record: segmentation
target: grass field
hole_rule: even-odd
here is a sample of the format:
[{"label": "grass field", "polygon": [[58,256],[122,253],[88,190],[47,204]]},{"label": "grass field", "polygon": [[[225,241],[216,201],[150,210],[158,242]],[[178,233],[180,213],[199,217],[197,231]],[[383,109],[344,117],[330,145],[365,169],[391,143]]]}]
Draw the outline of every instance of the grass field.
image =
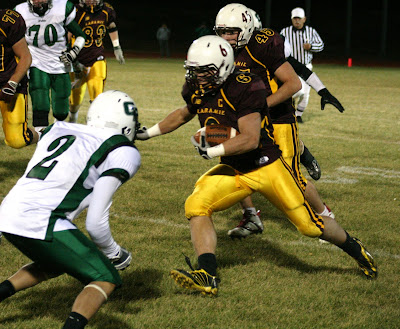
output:
[{"label": "grass field", "polygon": [[[198,177],[218,161],[206,161],[200,158],[188,139],[199,127],[196,119],[171,134],[136,143],[142,155],[142,166],[137,175],[117,192],[111,212],[111,224],[114,236],[121,245],[132,251],[134,257],[131,266],[121,274],[124,284],[100,310],[87,327],[100,329],[135,328],[364,328],[400,329],[400,256],[399,243],[400,221],[400,115],[400,68],[366,68],[316,64],[315,70],[328,88],[342,103],[347,110],[342,114],[330,105],[322,112],[319,106],[319,96],[312,90],[309,105],[303,117],[305,122],[300,125],[300,136],[319,162],[322,169],[322,178],[315,183],[324,201],[331,207],[342,226],[351,234],[361,239],[375,257],[379,267],[379,278],[375,281],[368,281],[363,277],[354,260],[337,248],[300,235],[284,217],[259,195],[254,195],[254,202],[261,211],[265,227],[264,234],[233,242],[226,235],[227,230],[238,224],[241,214],[238,206],[216,214],[214,220],[218,236],[217,253],[221,283],[218,298],[208,298],[180,290],[167,275],[172,268],[186,268],[182,252],[195,260],[187,221],[184,216],[184,203]],[[184,75],[183,60],[129,59],[124,67],[110,59],[106,89],[120,89],[131,95],[138,104],[140,122],[149,127],[184,103],[180,95]],[[60,328],[82,286],[78,281],[65,275],[15,295],[0,304],[0,328]],[[2,141],[0,148],[0,201],[21,176],[33,150],[33,146],[20,150],[9,149]],[[0,247],[0,283],[29,260],[6,241]],[[78,121],[83,122],[88,105],[87,96]],[[84,228],[84,215],[76,220],[79,227]]]}]

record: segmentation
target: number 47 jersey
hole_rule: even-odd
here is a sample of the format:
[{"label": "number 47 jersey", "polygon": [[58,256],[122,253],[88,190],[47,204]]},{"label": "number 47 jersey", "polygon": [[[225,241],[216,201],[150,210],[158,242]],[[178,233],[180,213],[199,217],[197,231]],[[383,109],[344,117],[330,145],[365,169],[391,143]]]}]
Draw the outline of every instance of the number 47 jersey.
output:
[{"label": "number 47 jersey", "polygon": [[76,15],[75,7],[72,2],[65,0],[53,0],[51,7],[42,17],[30,11],[27,1],[16,6],[15,10],[23,16],[27,27],[25,36],[30,51],[32,55],[32,62],[31,66],[37,68],[46,73],[55,74],[65,73],[71,71],[70,67],[66,67],[59,59],[63,51],[67,49],[67,36],[66,25],[70,24],[74,19]]},{"label": "number 47 jersey", "polygon": [[132,177],[140,167],[140,153],[125,136],[117,134],[113,130],[90,127],[85,125],[57,122],[46,130],[39,142],[32,158],[28,164],[25,172],[3,201],[0,207],[0,231],[25,237],[46,240],[52,240],[53,231],[58,231],[60,226],[68,228],[74,228],[71,222],[82,210],[90,206],[91,202],[100,202],[91,198],[96,181],[105,176],[114,176],[123,183]]}]

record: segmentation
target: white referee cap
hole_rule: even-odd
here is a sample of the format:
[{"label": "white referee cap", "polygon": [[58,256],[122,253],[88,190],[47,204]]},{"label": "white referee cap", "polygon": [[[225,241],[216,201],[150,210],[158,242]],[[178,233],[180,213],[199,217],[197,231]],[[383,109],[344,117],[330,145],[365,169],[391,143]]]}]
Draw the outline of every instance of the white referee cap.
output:
[{"label": "white referee cap", "polygon": [[297,7],[298,8],[294,8],[291,12],[291,17],[292,19],[296,17],[303,18],[305,17],[305,12],[303,8]]}]

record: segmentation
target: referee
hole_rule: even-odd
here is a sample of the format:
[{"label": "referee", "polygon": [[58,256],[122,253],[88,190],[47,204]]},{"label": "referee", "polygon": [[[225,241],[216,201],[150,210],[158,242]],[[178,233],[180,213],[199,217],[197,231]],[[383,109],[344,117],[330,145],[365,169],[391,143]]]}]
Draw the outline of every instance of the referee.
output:
[{"label": "referee", "polygon": [[[312,71],[313,66],[312,65],[313,53],[322,51],[324,48],[324,44],[321,38],[315,29],[309,26],[305,25],[306,18],[304,9],[297,7],[292,10],[291,14],[292,26],[284,28],[280,32],[290,44],[292,56]],[[297,104],[296,115],[299,123],[303,121],[301,117],[308,104],[310,91],[310,86],[306,84],[303,84],[302,92],[296,100]]]}]

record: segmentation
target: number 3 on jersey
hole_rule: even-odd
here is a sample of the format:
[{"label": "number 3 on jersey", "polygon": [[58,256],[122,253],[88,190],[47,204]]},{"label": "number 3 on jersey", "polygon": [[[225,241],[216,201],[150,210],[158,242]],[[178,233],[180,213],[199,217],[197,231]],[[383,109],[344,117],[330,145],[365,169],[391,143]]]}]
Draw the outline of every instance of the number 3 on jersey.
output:
[{"label": "number 3 on jersey", "polygon": [[[47,150],[49,152],[53,151],[55,152],[46,157],[41,161],[34,166],[28,173],[26,177],[30,178],[34,178],[44,180],[54,168],[59,161],[55,160],[48,166],[44,166],[45,163],[56,158],[66,151],[73,143],[75,141],[76,137],[72,135],[67,135],[58,138],[52,142],[49,146]],[[61,145],[60,145],[63,140],[66,141]]]}]

